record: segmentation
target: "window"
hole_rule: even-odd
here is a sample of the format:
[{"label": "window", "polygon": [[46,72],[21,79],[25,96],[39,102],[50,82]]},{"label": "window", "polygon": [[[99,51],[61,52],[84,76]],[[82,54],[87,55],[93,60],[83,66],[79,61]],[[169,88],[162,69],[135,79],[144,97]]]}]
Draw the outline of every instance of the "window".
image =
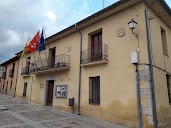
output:
[{"label": "window", "polygon": [[8,90],[8,80],[6,86],[5,94],[7,94]]},{"label": "window", "polygon": [[23,93],[23,97],[27,96],[26,95],[27,89],[27,83],[24,83]]},{"label": "window", "polygon": [[101,104],[100,103],[100,76],[96,76],[98,77],[89,77],[89,103]]},{"label": "window", "polygon": [[15,64],[16,63],[13,63],[12,72],[14,75]]},{"label": "window", "polygon": [[11,82],[10,89],[12,89],[12,80]]},{"label": "window", "polygon": [[170,82],[171,80],[170,77],[171,79],[170,75],[166,75],[167,85],[168,94],[169,104],[171,104],[171,87]]},{"label": "window", "polygon": [[49,49],[49,60],[50,58],[49,63],[50,67],[54,67],[55,65],[55,61],[56,51],[56,47]]},{"label": "window", "polygon": [[168,52],[167,43],[166,32],[161,26],[161,34],[162,42],[163,54],[168,56]]},{"label": "window", "polygon": [[26,67],[29,67],[30,65],[30,63],[31,57],[27,57],[26,60]]},{"label": "window", "polygon": [[66,98],[67,96],[67,86],[65,85],[57,85],[56,87],[56,91],[55,96],[57,97],[61,97]]},{"label": "window", "polygon": [[95,34],[91,35],[91,61],[95,61],[103,59],[102,58],[102,31],[99,32]]}]

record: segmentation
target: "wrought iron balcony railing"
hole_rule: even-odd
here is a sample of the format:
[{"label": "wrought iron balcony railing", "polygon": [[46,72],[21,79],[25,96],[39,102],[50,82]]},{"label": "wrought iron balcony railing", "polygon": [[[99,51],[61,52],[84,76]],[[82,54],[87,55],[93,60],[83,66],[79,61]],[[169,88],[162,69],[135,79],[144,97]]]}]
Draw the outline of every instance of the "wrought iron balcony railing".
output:
[{"label": "wrought iron balcony railing", "polygon": [[70,67],[70,56],[65,54],[61,54],[63,55],[58,55],[58,56],[46,59],[41,60],[31,64],[31,73],[34,73],[44,71],[46,70],[47,71],[51,69],[58,69],[60,70],[65,69]]},{"label": "wrought iron balcony railing", "polygon": [[81,54],[81,64],[85,64],[101,61],[108,61],[108,57],[107,59],[108,55],[107,53],[108,51],[108,46],[104,44],[93,48],[91,48],[87,49],[82,51]]},{"label": "wrought iron balcony railing", "polygon": [[23,67],[21,70],[21,75],[30,75],[30,72],[29,67]]},{"label": "wrought iron balcony railing", "polygon": [[6,72],[3,72],[2,74],[2,78],[6,79]]},{"label": "wrought iron balcony railing", "polygon": [[13,77],[14,75],[14,69],[10,69],[9,72],[9,77]]}]

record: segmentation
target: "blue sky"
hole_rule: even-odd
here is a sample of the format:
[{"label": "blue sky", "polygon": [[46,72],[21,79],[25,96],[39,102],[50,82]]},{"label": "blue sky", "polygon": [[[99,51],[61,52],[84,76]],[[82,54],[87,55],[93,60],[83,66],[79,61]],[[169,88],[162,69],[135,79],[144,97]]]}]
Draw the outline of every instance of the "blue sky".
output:
[{"label": "blue sky", "polygon": [[[90,9],[90,13],[93,13],[98,11],[102,9],[103,7],[103,0],[86,0],[88,1],[88,5]],[[117,1],[119,0],[104,0],[105,6],[105,7],[110,5],[116,2]],[[171,7],[171,0],[165,0],[170,7]]]},{"label": "blue sky", "polygon": [[[102,9],[103,9],[103,0],[43,0],[39,1],[31,0],[3,0],[5,1],[1,1],[0,8],[0,63],[1,63],[9,59],[14,56],[14,54],[20,51],[24,48],[25,44],[28,39],[28,37],[33,38],[34,34],[43,27],[45,28],[47,37],[52,35],[85,18]],[[114,3],[119,0],[104,0],[104,3],[105,7],[106,7]],[[171,0],[166,0],[166,1],[171,8]]]}]

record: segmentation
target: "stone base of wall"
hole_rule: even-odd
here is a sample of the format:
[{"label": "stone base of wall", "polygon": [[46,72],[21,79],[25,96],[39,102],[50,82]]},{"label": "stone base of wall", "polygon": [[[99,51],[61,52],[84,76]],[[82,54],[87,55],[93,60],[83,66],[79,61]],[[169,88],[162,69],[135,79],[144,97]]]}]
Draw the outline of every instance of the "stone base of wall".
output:
[{"label": "stone base of wall", "polygon": [[13,89],[8,89],[6,94],[6,89],[1,89],[0,92],[8,95],[13,96],[15,95],[15,90]]},{"label": "stone base of wall", "polygon": [[13,96],[15,95],[15,90],[13,89],[9,89],[7,92],[8,95]]},{"label": "stone base of wall", "polygon": [[6,89],[1,89],[1,92],[5,94],[6,93]]},{"label": "stone base of wall", "polygon": [[144,70],[139,70],[140,84],[140,94],[141,98],[142,114],[145,115],[147,117],[148,125],[151,126],[149,125],[153,126],[154,125],[153,118],[153,111],[152,100],[151,89],[150,74],[150,70],[148,65],[144,65],[144,68],[141,68],[143,67],[140,68]]}]

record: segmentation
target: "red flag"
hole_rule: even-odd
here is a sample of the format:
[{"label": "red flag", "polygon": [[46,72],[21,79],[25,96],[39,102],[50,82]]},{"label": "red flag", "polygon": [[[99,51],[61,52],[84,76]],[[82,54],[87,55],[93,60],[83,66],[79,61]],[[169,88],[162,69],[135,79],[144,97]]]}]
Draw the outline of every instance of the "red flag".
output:
[{"label": "red flag", "polygon": [[40,39],[40,37],[39,30],[37,33],[28,45],[27,48],[29,53],[31,53],[35,51],[38,47],[38,43]]}]

